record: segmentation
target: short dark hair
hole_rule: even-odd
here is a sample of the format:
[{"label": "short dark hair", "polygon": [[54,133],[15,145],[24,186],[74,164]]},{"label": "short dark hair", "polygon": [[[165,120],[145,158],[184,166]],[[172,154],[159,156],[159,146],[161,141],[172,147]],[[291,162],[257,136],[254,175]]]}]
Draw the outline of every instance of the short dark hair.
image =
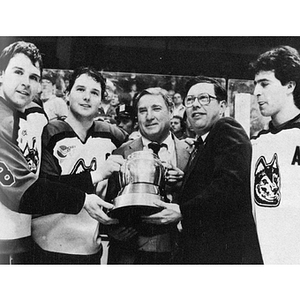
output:
[{"label": "short dark hair", "polygon": [[296,82],[296,86],[293,92],[295,105],[300,109],[300,57],[298,52],[295,48],[288,46],[284,45],[275,47],[259,55],[256,61],[250,63],[250,67],[254,74],[257,74],[261,71],[273,71],[276,78],[280,81],[283,86],[292,81]]},{"label": "short dark hair", "polygon": [[186,94],[186,96],[188,92],[191,87],[199,83],[206,83],[213,84],[214,86],[215,95],[216,95],[218,101],[220,101],[225,100],[227,103],[227,94],[226,90],[219,81],[213,78],[204,76],[196,76],[188,81],[185,86]]},{"label": "short dark hair", "polygon": [[179,120],[181,125],[182,130],[186,130],[186,124],[184,118],[178,115],[173,115],[173,117],[171,119],[175,118]]},{"label": "short dark hair", "polygon": [[151,87],[146,89],[145,89],[139,93],[135,99],[134,104],[134,111],[136,115],[137,113],[137,106],[139,101],[143,96],[148,95],[158,95],[162,96],[168,109],[172,111],[174,108],[174,104],[171,97],[169,96],[167,91],[165,89],[158,87]]},{"label": "short dark hair", "polygon": [[22,53],[28,57],[31,61],[35,67],[37,62],[40,70],[40,75],[42,76],[43,63],[42,62],[42,57],[38,48],[32,43],[21,41],[17,41],[4,48],[0,56],[0,72],[5,71],[10,60],[14,56],[19,53]]},{"label": "short dark hair", "polygon": [[82,74],[86,74],[92,78],[101,85],[101,99],[103,99],[105,95],[106,85],[106,79],[93,67],[89,66],[87,67],[83,66],[78,68],[72,73],[67,91],[69,94],[77,78],[81,76]]}]

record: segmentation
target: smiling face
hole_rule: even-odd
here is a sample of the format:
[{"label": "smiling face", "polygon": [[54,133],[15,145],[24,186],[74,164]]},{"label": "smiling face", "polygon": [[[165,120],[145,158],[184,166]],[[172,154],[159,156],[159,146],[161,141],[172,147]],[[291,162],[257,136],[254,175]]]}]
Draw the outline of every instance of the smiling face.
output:
[{"label": "smiling face", "polygon": [[[190,123],[197,135],[202,135],[208,132],[215,123],[220,119],[224,112],[226,107],[225,101],[219,101],[216,99],[211,98],[211,102],[207,105],[201,105],[196,99],[192,106],[187,108],[186,109],[187,116]],[[197,83],[190,88],[186,96],[197,96],[203,93],[207,93],[212,96],[216,97],[214,87],[214,85],[210,83]]]},{"label": "smiling face", "polygon": [[100,83],[96,81],[91,77],[86,74],[82,74],[76,79],[74,84],[71,90],[69,95],[70,109],[70,113],[74,115],[77,118],[85,118],[91,120],[98,114],[98,109],[100,105],[101,101],[101,87]]},{"label": "smiling face", "polygon": [[1,95],[5,100],[10,102],[17,110],[24,111],[27,105],[30,103],[40,90],[40,68],[39,64],[33,65],[30,59],[23,53],[19,53],[11,58],[4,72],[0,75],[1,89]]},{"label": "smiling face", "polygon": [[137,108],[138,116],[138,121],[139,127],[141,134],[151,141],[155,141],[160,143],[165,140],[169,133],[170,125],[170,121],[172,114],[166,105],[165,101],[161,95],[153,95],[147,94],[142,96],[138,102]]}]

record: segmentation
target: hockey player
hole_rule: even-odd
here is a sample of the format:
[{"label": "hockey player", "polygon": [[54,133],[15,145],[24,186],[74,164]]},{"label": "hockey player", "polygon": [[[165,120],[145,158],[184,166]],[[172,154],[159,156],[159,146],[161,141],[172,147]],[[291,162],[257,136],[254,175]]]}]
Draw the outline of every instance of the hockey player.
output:
[{"label": "hockey player", "polygon": [[0,59],[0,69],[1,73],[0,80],[0,146],[1,150],[0,157],[0,263],[25,263],[28,258],[27,252],[30,247],[30,236],[31,216],[26,214],[19,214],[19,207],[22,196],[28,187],[34,183],[38,176],[39,170],[41,150],[41,136],[43,128],[47,124],[47,119],[43,111],[35,104],[32,101],[39,91],[42,68],[42,61],[40,53],[36,46],[30,43],[21,42],[17,42],[10,45],[3,50]]},{"label": "hockey player", "polygon": [[[31,214],[45,214],[60,212],[76,214],[83,208],[94,218],[103,223],[114,223],[102,210],[102,206],[109,208],[113,208],[95,194],[88,194],[77,188],[64,184],[64,178],[55,178],[56,182],[44,178],[38,179],[41,157],[41,137],[43,128],[48,122],[47,118],[41,107],[32,101],[40,89],[40,80],[42,72],[42,60],[39,51],[34,44],[23,42],[15,42],[4,49],[0,57],[0,167],[0,263],[22,264],[31,263]],[[47,193],[48,197],[42,197],[42,193]],[[97,180],[102,180],[100,175]]]},{"label": "hockey player", "polygon": [[[105,80],[97,71],[90,67],[81,67],[73,73],[68,90],[69,112],[67,117],[64,121],[60,120],[52,121],[46,126],[43,135],[43,151],[40,178],[55,181],[63,179],[68,186],[77,188],[86,193],[96,193],[96,183],[101,182],[97,187],[98,192],[105,190],[106,184],[103,180],[109,177],[113,171],[119,171],[120,167],[124,160],[120,155],[109,155],[126,140],[127,134],[116,126],[103,121],[93,121],[96,115],[105,91]],[[36,244],[34,248],[34,263],[39,264],[100,264],[100,259],[102,254],[101,243],[98,233],[98,222],[90,217],[86,210],[82,209],[75,215],[70,214],[54,213],[44,216],[39,216],[33,219],[32,234]],[[47,199],[53,196],[41,191],[38,195]],[[68,205],[72,205],[73,199],[69,199]]]},{"label": "hockey player", "polygon": [[272,49],[260,55],[252,65],[255,73],[255,88],[254,92],[262,115],[271,117],[268,129],[262,131],[252,140],[253,152],[251,176],[252,180],[252,196],[261,250],[265,264],[300,264],[300,237],[299,233],[300,223],[300,203],[299,199],[300,191],[300,75],[300,58],[298,53],[295,49],[288,46],[281,46]]}]

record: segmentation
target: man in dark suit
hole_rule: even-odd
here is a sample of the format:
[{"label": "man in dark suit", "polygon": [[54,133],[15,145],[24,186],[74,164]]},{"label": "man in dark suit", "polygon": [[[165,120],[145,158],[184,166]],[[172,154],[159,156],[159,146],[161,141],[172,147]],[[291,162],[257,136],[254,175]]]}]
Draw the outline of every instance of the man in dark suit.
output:
[{"label": "man in dark suit", "polygon": [[[129,141],[114,151],[114,154],[118,154],[126,158],[132,153],[138,151],[149,151],[151,142],[166,145],[159,150],[158,155],[161,160],[167,162],[169,166],[166,178],[167,182],[165,190],[170,201],[179,189],[183,176],[183,171],[187,164],[190,154],[187,149],[187,144],[177,139],[170,131],[170,120],[172,116],[173,103],[166,91],[160,88],[150,88],[143,91],[137,96],[135,106],[141,137],[134,140]],[[120,227],[116,230],[110,232],[111,238],[108,259],[108,264],[160,264],[169,263],[174,250],[175,244],[173,237],[177,230],[176,223],[166,232],[153,236],[144,236],[139,233],[133,228]],[[106,200],[110,201],[114,199],[121,188],[115,175],[109,181]]]},{"label": "man in dark suit", "polygon": [[179,198],[179,205],[165,203],[158,201],[165,209],[157,214],[147,217],[147,222],[157,224],[162,223],[167,224],[181,220],[183,228],[180,245],[181,250],[178,262],[184,264],[257,264],[262,262],[252,210],[250,195],[250,168],[252,148],[249,139],[241,125],[232,118],[223,117],[226,106],[226,90],[214,79],[203,77],[196,77],[187,83],[187,94],[185,102],[187,116],[197,135],[198,139],[185,173]]}]

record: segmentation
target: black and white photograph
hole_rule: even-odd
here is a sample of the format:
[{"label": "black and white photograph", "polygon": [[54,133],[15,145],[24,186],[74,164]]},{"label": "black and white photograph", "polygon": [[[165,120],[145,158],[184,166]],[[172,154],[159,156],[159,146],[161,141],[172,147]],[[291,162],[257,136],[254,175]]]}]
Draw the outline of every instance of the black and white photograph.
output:
[{"label": "black and white photograph", "polygon": [[[180,20],[166,11],[165,23],[136,32],[140,23],[152,22],[162,15],[155,9],[141,9],[135,22],[128,22],[130,29],[124,33],[118,9],[112,3],[99,13],[99,22],[79,26],[80,31],[57,29],[94,19],[84,14],[96,8],[92,4],[87,10],[81,2],[78,17],[59,13],[58,6],[53,12],[57,15],[33,23],[41,29],[24,31],[11,27],[0,38],[0,268],[6,282],[15,277],[15,286],[36,285],[47,288],[39,297],[34,288],[23,296],[27,299],[53,299],[94,297],[103,292],[103,297],[124,297],[152,299],[170,298],[239,299],[260,297],[293,299],[300,256],[300,56],[300,37],[293,31],[270,33],[266,31],[222,32],[222,18],[211,9],[186,16],[180,21],[186,26],[191,17],[191,31],[167,31],[164,26]],[[195,26],[209,25],[218,16],[220,22],[212,32],[197,31]],[[230,9],[231,22],[238,27],[247,7],[235,14]],[[25,16],[18,13],[4,24],[17,23]],[[6,286],[5,299],[14,299],[9,294],[13,287]],[[109,14],[110,23],[100,20],[103,13]],[[290,289],[280,285],[280,275]],[[132,10],[125,18],[135,18]],[[266,287],[274,285],[271,295]],[[49,32],[43,32],[43,23]]]}]

